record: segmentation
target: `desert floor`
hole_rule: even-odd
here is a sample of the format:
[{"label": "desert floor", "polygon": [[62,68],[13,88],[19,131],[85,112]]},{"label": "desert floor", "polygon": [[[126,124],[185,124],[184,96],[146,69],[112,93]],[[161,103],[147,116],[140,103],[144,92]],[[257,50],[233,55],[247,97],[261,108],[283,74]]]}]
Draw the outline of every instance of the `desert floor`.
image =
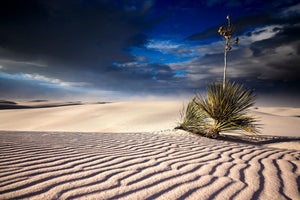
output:
[{"label": "desert floor", "polygon": [[179,121],[180,111],[182,107],[182,102],[126,102],[102,104],[97,103],[89,104],[78,103],[44,102],[2,102],[2,109],[0,113],[0,199],[223,199],[300,199],[300,108],[260,107],[253,109],[253,113],[260,118],[262,126],[260,138],[232,135],[223,136],[218,140],[209,139],[179,130],[173,130]]}]

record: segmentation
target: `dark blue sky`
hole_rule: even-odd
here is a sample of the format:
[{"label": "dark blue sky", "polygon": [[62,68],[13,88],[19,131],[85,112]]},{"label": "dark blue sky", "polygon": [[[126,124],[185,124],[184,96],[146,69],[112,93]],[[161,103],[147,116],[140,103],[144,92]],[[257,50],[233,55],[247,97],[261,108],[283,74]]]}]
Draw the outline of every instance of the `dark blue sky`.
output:
[{"label": "dark blue sky", "polygon": [[235,27],[235,33],[240,39],[239,44],[230,50],[227,75],[229,80],[244,83],[246,87],[254,88],[260,99],[284,97],[290,101],[291,105],[297,103],[300,95],[300,35],[300,5],[298,1],[288,0],[268,1],[240,0],[193,0],[55,0],[51,1],[41,0],[9,0],[0,2],[0,90],[2,99],[84,99],[111,100],[144,99],[183,99],[191,97],[196,91],[204,89],[206,84],[213,80],[221,82],[223,75],[223,42],[217,31],[220,25],[225,22],[227,14],[231,15],[231,20]]}]

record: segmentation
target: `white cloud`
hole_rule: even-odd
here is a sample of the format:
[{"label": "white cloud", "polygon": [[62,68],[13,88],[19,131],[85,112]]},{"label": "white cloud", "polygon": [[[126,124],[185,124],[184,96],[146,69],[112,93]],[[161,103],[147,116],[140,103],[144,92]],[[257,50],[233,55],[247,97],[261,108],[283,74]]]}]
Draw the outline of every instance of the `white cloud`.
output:
[{"label": "white cloud", "polygon": [[26,61],[18,61],[6,59],[0,59],[0,63],[5,64],[3,65],[8,64],[16,64],[26,66],[42,67],[46,67],[49,66],[45,63],[41,61],[30,62]]},{"label": "white cloud", "polygon": [[121,68],[135,68],[139,67],[141,68],[146,67],[149,65],[146,63],[130,62],[126,63],[118,63],[114,65]]},{"label": "white cloud", "polygon": [[291,15],[295,15],[300,14],[300,2],[299,4],[292,6],[283,10],[282,13],[283,15],[287,17]]},{"label": "white cloud", "polygon": [[24,74],[24,78],[26,78],[42,81],[49,83],[55,84],[62,87],[70,87],[83,86],[88,85],[87,83],[83,82],[65,82],[59,79],[54,78],[50,78],[42,75],[36,74],[30,74],[26,73],[28,74]]},{"label": "white cloud", "polygon": [[157,40],[154,39],[150,40],[148,44],[147,43],[146,48],[153,49],[157,50],[163,53],[164,53],[172,49],[176,49],[180,47],[182,45],[173,42],[169,40]]},{"label": "white cloud", "polygon": [[242,45],[248,45],[254,42],[255,42],[272,38],[273,37],[281,31],[284,27],[283,25],[270,25],[266,26],[257,28],[252,31],[251,32],[250,36],[246,35],[240,37],[240,41],[239,44]]},{"label": "white cloud", "polygon": [[[220,40],[205,45],[187,46],[180,46],[176,47],[175,45],[169,47],[173,47],[172,52],[180,55],[184,54],[187,57],[195,58],[197,57],[201,57],[210,54],[218,54],[223,53],[224,47],[224,42],[223,42],[220,37]],[[237,47],[240,46],[248,46],[255,42],[264,40],[269,39],[275,36],[282,30],[283,30],[284,26],[282,25],[270,25],[266,26],[257,28],[250,32],[252,34],[248,34],[240,36],[239,37],[240,41],[238,45],[232,45],[233,50],[240,47]],[[168,44],[164,46],[168,47]],[[170,51],[172,50],[167,49]]]},{"label": "white cloud", "polygon": [[293,43],[289,43],[276,47],[272,47],[271,50],[265,49],[265,53],[262,49],[262,53],[257,56],[253,56],[252,50],[248,47],[243,47],[235,53],[235,59],[231,59],[229,62],[228,73],[230,77],[236,78],[240,78],[255,77],[261,80],[286,80],[284,79],[293,80],[297,80],[299,77],[298,73],[299,69],[297,63],[299,63],[299,59],[297,54],[298,48],[300,41],[294,41]]}]

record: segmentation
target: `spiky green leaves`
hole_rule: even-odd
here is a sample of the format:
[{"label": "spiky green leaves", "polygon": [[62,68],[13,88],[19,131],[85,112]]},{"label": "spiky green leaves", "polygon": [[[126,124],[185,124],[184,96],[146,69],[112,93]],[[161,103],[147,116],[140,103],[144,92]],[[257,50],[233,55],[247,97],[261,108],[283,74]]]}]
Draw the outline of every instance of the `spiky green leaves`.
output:
[{"label": "spiky green leaves", "polygon": [[196,102],[197,100],[197,98],[195,97],[191,100],[190,100],[185,111],[185,113],[183,109],[184,114],[183,112],[182,115],[182,121],[179,127],[177,128],[179,128],[190,131],[195,133],[204,134],[207,128],[208,121],[209,119],[207,115],[199,109],[199,107]]},{"label": "spiky green leaves", "polygon": [[244,89],[242,85],[227,82],[224,88],[221,84],[212,83],[207,86],[207,96],[196,95],[193,100],[189,102],[184,119],[181,125],[183,129],[193,132],[199,133],[211,137],[219,134],[219,132],[225,132],[239,130],[243,130],[251,134],[257,133],[256,119],[252,116],[249,115],[249,108],[254,105],[255,96],[251,90]]}]

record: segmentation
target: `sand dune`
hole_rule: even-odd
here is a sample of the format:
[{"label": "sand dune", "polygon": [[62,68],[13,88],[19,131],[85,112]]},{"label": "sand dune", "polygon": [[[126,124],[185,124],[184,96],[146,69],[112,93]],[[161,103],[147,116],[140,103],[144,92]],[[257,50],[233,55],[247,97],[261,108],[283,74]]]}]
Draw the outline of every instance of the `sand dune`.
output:
[{"label": "sand dune", "polygon": [[300,151],[265,148],[253,145],[214,140],[180,132],[144,133],[80,133],[26,132],[0,132],[0,148],[1,152],[0,165],[0,199],[154,199],[273,199],[300,199],[299,187],[300,175]]},{"label": "sand dune", "polygon": [[[23,109],[0,109],[0,178],[0,199],[126,199],[130,200],[141,199],[204,199],[254,199],[272,200],[277,199],[300,199],[300,108],[261,108],[253,109],[252,113],[258,116],[261,120],[263,137],[258,138],[241,136],[227,135],[219,140],[208,139],[186,132],[172,130],[179,120],[179,113],[182,107],[182,102],[125,102],[106,104],[86,104],[62,106],[48,102],[40,102],[19,103],[17,104],[36,107]],[[50,107],[42,107],[45,105],[57,105]],[[8,104],[12,102],[1,102]]]},{"label": "sand dune", "polygon": [[53,101],[42,100],[24,101],[14,101],[0,100],[0,109],[30,109],[35,108],[33,109],[42,108],[57,107],[66,106],[77,105],[81,105],[82,103],[78,101],[76,102],[71,102]]},{"label": "sand dune", "polygon": [[[121,133],[140,132],[150,132],[159,130],[172,129],[176,126],[180,119],[180,111],[182,110],[183,102],[169,101],[163,102],[125,102],[102,104],[92,104],[68,105],[68,103],[60,102],[19,102],[18,105],[27,106],[32,106],[69,105],[67,106],[61,106],[42,108],[26,109],[4,110],[0,110],[0,130],[17,131],[48,131],[91,132]],[[300,108],[266,107],[260,107],[257,109],[253,109],[253,114],[259,118],[262,125],[261,134],[266,135],[289,136],[300,137]]]},{"label": "sand dune", "polygon": [[56,107],[46,108],[7,110],[0,110],[0,130],[19,131],[67,131],[72,132],[76,131],[83,132],[128,132],[153,131],[173,128],[176,126],[179,119],[179,114],[183,104],[182,102],[119,102],[121,103],[97,104],[91,104]]}]

